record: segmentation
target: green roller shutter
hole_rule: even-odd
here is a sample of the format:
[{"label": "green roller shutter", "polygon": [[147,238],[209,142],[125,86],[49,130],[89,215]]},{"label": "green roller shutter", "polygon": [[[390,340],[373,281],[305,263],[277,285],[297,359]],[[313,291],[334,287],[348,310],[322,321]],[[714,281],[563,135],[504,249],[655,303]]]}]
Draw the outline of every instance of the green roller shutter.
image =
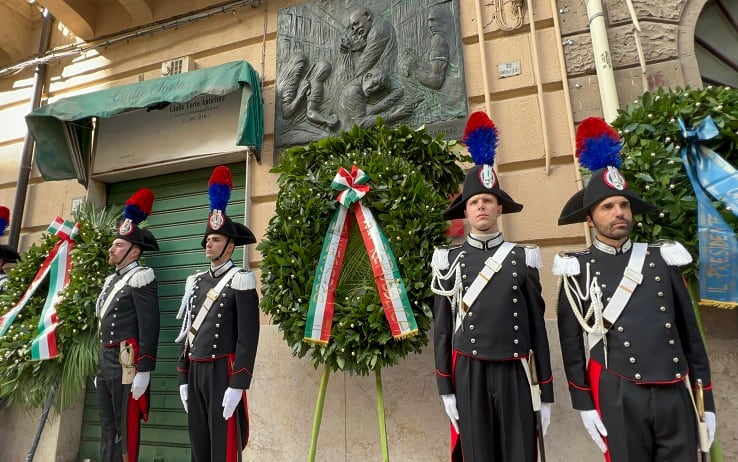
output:
[{"label": "green roller shutter", "polygon": [[[190,458],[187,418],[180,401],[177,378],[177,362],[181,346],[173,342],[179,332],[181,322],[175,318],[179,307],[186,277],[207,267],[204,252],[200,245],[209,211],[208,181],[213,168],[196,170],[110,184],[108,204],[122,205],[137,189],[147,187],[156,194],[152,212],[146,222],[159,243],[160,251],[145,253],[143,262],[154,269],[158,280],[159,302],[161,317],[161,328],[156,369],[151,375],[151,404],[149,420],[142,424],[139,462],[182,462]],[[99,440],[100,436],[99,415],[94,386],[90,379],[86,394],[79,458],[95,461],[99,458]],[[245,163],[229,165],[233,176],[234,187],[227,211],[230,217],[243,223],[245,204]],[[234,253],[234,262],[243,263],[243,246]]]}]

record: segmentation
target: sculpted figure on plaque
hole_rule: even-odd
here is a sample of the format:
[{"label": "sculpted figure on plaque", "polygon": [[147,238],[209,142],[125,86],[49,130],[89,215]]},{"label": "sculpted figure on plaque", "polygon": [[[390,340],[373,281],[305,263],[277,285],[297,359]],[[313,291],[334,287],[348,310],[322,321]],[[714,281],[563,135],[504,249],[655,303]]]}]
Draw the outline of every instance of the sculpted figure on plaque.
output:
[{"label": "sculpted figure on plaque", "polygon": [[354,10],[349,17],[349,29],[341,41],[339,49],[341,53],[345,54],[345,60],[350,76],[361,76],[374,67],[379,67],[388,72],[394,71],[398,54],[396,34],[394,27],[391,23],[367,9],[362,7]]},{"label": "sculpted figure on plaque", "polygon": [[338,118],[333,114],[326,115],[321,112],[321,108],[325,95],[325,82],[332,71],[332,65],[326,61],[320,61],[310,66],[308,57],[302,52],[297,52],[289,57],[282,73],[278,76],[276,86],[278,101],[284,119],[294,119],[302,115],[301,110],[305,110],[305,115],[308,122],[321,128],[334,129],[338,127]]},{"label": "sculpted figure on plaque", "polygon": [[423,85],[434,90],[439,90],[444,83],[450,60],[450,46],[449,41],[453,18],[450,10],[441,6],[436,6],[429,11],[426,20],[431,36],[425,56],[421,57],[411,48],[406,49],[404,71],[406,77],[414,78]]},{"label": "sculpted figure on plaque", "polygon": [[414,107],[414,103],[403,99],[404,90],[401,84],[391,77],[382,69],[376,67],[369,70],[362,75],[352,80],[343,90],[339,101],[341,120],[344,129],[349,129],[354,123],[360,127],[365,128],[373,125],[377,117],[382,117],[386,123],[391,124],[400,120],[412,114]]}]

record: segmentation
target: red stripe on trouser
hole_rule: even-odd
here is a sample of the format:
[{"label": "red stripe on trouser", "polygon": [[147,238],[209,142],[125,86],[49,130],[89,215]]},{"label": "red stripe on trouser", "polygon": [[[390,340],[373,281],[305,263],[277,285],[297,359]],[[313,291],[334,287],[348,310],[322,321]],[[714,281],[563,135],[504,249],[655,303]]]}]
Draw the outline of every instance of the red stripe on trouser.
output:
[{"label": "red stripe on trouser", "polygon": [[[239,410],[237,406],[232,415],[227,421],[226,456],[226,462],[237,462],[239,459],[239,453],[245,449],[248,439],[248,432],[242,446],[240,443],[240,437],[238,425],[238,416]],[[235,354],[228,354],[227,366],[229,379],[233,374],[233,364],[235,361]],[[243,407],[246,417],[246,421],[248,426],[248,411],[246,394],[245,389],[242,394],[240,405]]]},{"label": "red stripe on trouser", "polygon": [[[144,422],[148,420],[148,414],[149,406],[147,393],[144,393],[138,400],[134,400],[130,393],[128,397],[127,418],[127,444],[128,458],[129,462],[137,462],[138,458],[140,431],[140,421],[143,417]],[[138,359],[139,349],[136,339],[130,338],[125,340],[128,344],[132,346],[134,351],[133,357]]]},{"label": "red stripe on trouser", "polygon": [[[602,372],[602,365],[593,360],[589,360],[588,370],[589,380],[592,391],[593,400],[597,411],[601,418],[600,395],[599,385],[600,383],[600,379]],[[609,450],[604,454],[606,462],[611,462],[611,458]],[[607,437],[602,437],[606,445],[607,445]]]},{"label": "red stripe on trouser", "polygon": [[[459,434],[454,427],[453,424],[450,424],[451,443],[450,450],[450,458],[451,462],[463,462],[463,457],[460,445],[461,445]],[[451,373],[452,385],[455,387],[454,381],[457,356],[457,351],[453,349],[452,356],[452,362]]]}]

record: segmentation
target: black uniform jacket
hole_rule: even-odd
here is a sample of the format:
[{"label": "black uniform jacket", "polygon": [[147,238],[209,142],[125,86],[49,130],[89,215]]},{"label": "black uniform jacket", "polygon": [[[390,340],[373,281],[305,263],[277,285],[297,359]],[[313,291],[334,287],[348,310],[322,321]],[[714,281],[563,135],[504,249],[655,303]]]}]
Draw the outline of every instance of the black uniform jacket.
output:
[{"label": "black uniform jacket", "polygon": [[[526,265],[526,248],[517,245],[503,261],[502,269],[492,277],[464,317],[460,327],[454,332],[455,313],[447,296],[436,295],[434,306],[435,325],[434,344],[437,386],[440,394],[454,394],[452,367],[453,352],[483,361],[499,361],[516,360],[529,357],[529,351],[533,351],[543,402],[553,402],[553,387],[549,348],[544,319],[545,304],[541,294],[541,285],[537,268]],[[457,264],[460,269],[464,294],[482,269],[485,261],[495,253],[502,241],[498,238],[491,248],[477,248],[480,242],[470,237],[463,245],[448,249],[448,261],[453,272]],[[444,282],[448,291],[454,283],[454,278]],[[537,247],[529,250],[537,252]]]},{"label": "black uniform jacket", "polygon": [[154,272],[151,268],[138,266],[135,262],[107,277],[101,293],[102,302],[123,276],[130,271],[136,271],[129,280],[117,293],[105,312],[103,317],[100,321],[100,338],[101,346],[110,347],[117,346],[121,341],[133,338],[138,344],[138,356],[136,360],[137,370],[141,372],[153,371],[155,367],[160,325],[157,283]]},{"label": "black uniform jacket", "polygon": [[[591,357],[609,371],[637,384],[668,384],[680,382],[689,374],[693,387],[700,378],[705,386],[705,410],[714,411],[708,360],[690,297],[683,277],[678,267],[667,264],[661,252],[673,243],[662,245],[649,245],[642,271],[643,281],[633,292],[625,308],[606,334],[606,342],[601,341],[591,350]],[[585,347],[582,335],[583,331],[573,312],[563,287],[559,291],[558,314],[559,333],[566,375],[574,409],[582,410],[594,409],[590,385],[586,371]],[[628,240],[620,252],[596,240],[592,247],[583,251],[566,254],[563,258],[576,258],[580,269],[576,279],[584,292],[587,286],[587,265],[589,265],[590,281],[596,277],[602,292],[602,302],[605,307],[619,285],[631,255],[632,245]],[[589,308],[589,302],[584,302],[584,309]],[[607,359],[605,359],[605,342],[607,346]]]},{"label": "black uniform jacket", "polygon": [[[251,271],[240,270],[222,290],[217,300],[213,303],[207,316],[199,328],[192,345],[186,346],[181,356],[178,369],[180,384],[186,384],[190,361],[214,361],[233,354],[232,373],[229,386],[233,388],[246,389],[250,386],[259,337],[259,311],[255,277]],[[190,302],[192,306],[192,321],[194,322],[209,290],[217,285],[220,279],[234,264],[218,268],[216,275],[210,270],[188,277],[187,285],[194,284]]]}]

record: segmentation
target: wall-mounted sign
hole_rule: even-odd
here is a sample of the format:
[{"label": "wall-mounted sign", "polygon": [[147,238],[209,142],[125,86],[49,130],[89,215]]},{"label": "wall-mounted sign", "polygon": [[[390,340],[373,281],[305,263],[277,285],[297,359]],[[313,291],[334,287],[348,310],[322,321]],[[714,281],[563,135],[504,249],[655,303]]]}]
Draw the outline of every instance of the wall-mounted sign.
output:
[{"label": "wall-mounted sign", "polygon": [[498,78],[504,78],[519,75],[521,74],[521,66],[520,61],[512,61],[514,62],[500,63],[498,65]]},{"label": "wall-mounted sign", "polygon": [[98,119],[99,127],[92,177],[105,179],[115,177],[132,168],[181,163],[186,160],[221,153],[230,153],[247,149],[235,144],[234,132],[238,126],[242,89],[225,95],[200,95],[185,103],[175,103],[156,109],[130,111],[107,118]]}]

